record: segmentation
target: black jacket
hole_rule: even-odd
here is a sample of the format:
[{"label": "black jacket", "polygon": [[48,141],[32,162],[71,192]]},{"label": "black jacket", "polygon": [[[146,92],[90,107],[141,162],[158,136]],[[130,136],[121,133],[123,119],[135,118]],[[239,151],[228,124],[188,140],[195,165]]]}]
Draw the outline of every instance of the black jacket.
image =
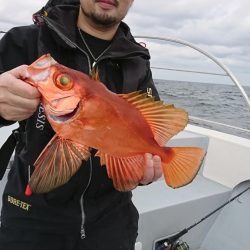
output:
[{"label": "black jacket", "polygon": [[[41,230],[61,232],[78,232],[83,221],[87,229],[101,220],[104,215],[120,208],[131,201],[131,192],[120,193],[113,188],[112,182],[107,176],[105,167],[100,167],[99,159],[93,157],[91,162],[84,163],[78,172],[72,177],[68,183],[46,194],[35,194],[30,197],[24,196],[24,191],[28,182],[29,172],[33,170],[33,164],[42,150],[52,137],[54,133],[45,117],[43,107],[39,106],[37,112],[24,122],[20,123],[25,131],[22,141],[18,143],[13,165],[9,173],[8,180],[3,196],[3,203],[1,219],[4,226],[15,228],[29,228]],[[83,45],[79,45],[77,34],[76,23],[79,7],[79,1],[55,1],[50,1],[43,9],[34,15],[35,24],[29,26],[12,28],[0,41],[0,71],[4,72],[22,64],[30,64],[43,54],[50,53],[58,62],[67,66],[86,73],[90,71],[90,61]],[[124,93],[140,90],[146,91],[148,87],[153,90],[153,95],[159,98],[154,86],[149,65],[149,52],[134,40],[126,23],[121,23],[108,51],[101,57],[97,64],[102,82],[110,89],[115,92]],[[0,118],[0,126],[8,125],[13,123]],[[85,216],[83,219],[83,211],[83,207]],[[136,215],[131,213],[131,217]]]}]

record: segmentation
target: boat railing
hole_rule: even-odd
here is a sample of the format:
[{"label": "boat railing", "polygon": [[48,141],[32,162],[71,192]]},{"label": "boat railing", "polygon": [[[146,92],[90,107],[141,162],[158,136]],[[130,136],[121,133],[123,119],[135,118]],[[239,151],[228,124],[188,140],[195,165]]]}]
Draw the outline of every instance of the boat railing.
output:
[{"label": "boat railing", "polygon": [[[210,53],[189,42],[180,39],[167,37],[142,36],[135,36],[136,39],[142,39],[157,40],[160,42],[164,41],[183,45],[189,47],[194,50],[202,54],[213,61],[214,62],[223,70],[223,73],[212,72],[208,71],[204,71],[189,69],[178,68],[162,67],[151,66],[152,69],[161,70],[181,72],[187,73],[200,74],[216,76],[229,77],[239,90],[247,105],[250,109],[250,102],[249,98],[242,85],[232,72],[228,68],[226,65],[221,62],[214,56]],[[225,128],[232,129],[242,132],[250,134],[250,130],[248,129],[243,128],[222,123],[192,116],[189,116],[190,121],[193,123],[198,122],[202,122],[206,124],[207,125],[212,125],[221,126]]]},{"label": "boat railing", "polygon": [[[183,45],[191,48],[199,52],[209,58],[213,61],[225,72],[224,74],[212,72],[198,71],[183,69],[165,68],[157,67],[153,67],[151,68],[166,70],[179,71],[192,73],[207,74],[221,76],[228,76],[236,86],[237,86],[246,102],[249,108],[250,108],[250,100],[244,89],[239,81],[227,66],[210,53],[199,47],[187,41],[175,38],[166,37],[146,36],[140,36],[138,35],[134,37],[136,38],[140,38],[156,40],[163,41],[171,42]],[[7,33],[4,31],[0,31],[1,34]]]},{"label": "boat railing", "polygon": [[204,74],[210,75],[221,76],[228,76],[228,75],[224,73],[225,74],[221,73],[213,72],[204,71],[200,71],[188,69],[171,68],[163,67],[159,67],[151,66],[152,69],[166,70],[169,71],[176,71],[188,73]]},{"label": "boat railing", "polygon": [[[151,68],[153,69],[182,72],[188,73],[203,74],[217,76],[224,76],[229,77],[232,81],[238,88],[241,94],[245,100],[249,108],[250,108],[250,100],[244,89],[239,81],[231,71],[225,64],[221,62],[214,56],[210,53],[191,43],[180,39],[167,37],[144,36],[143,36],[135,36],[135,38],[144,39],[150,39],[154,40],[170,42],[180,44],[191,48],[199,52],[207,57],[217,64],[224,72],[224,73],[211,72],[207,71],[201,71],[189,69],[172,68],[164,67],[158,67],[152,66]],[[208,124],[209,124],[217,125],[240,131],[248,133],[250,133],[250,130],[222,123],[200,118],[193,116],[189,116],[190,120],[195,122],[196,121],[204,122]],[[7,33],[4,31],[0,31],[0,33]]]},{"label": "boat railing", "polygon": [[170,70],[186,72],[192,73],[207,74],[213,75],[228,76],[232,81],[238,88],[241,94],[246,102],[250,110],[250,100],[244,89],[239,81],[231,71],[225,64],[221,62],[214,56],[210,53],[199,47],[189,42],[180,39],[168,37],[145,36],[140,36],[138,35],[134,37],[137,39],[143,39],[156,40],[161,41],[170,42],[183,45],[191,48],[198,52],[199,52],[217,64],[225,73],[223,74],[218,73],[201,71],[191,70],[179,69],[159,67],[153,67],[151,68],[166,70]]},{"label": "boat railing", "polygon": [[235,126],[230,125],[223,123],[213,121],[206,119],[200,118],[193,116],[189,116],[189,118],[190,120],[196,122],[194,121],[203,122],[207,124],[211,124],[220,126],[225,127],[231,129],[237,130],[243,132],[249,133],[250,135],[250,130],[248,129],[243,128]]}]

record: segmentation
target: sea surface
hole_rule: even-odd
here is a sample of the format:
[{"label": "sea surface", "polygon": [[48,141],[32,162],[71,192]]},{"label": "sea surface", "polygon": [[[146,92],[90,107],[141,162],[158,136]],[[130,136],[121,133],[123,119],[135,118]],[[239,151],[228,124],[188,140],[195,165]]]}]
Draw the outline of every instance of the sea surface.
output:
[{"label": "sea surface", "polygon": [[[204,127],[250,139],[250,109],[236,86],[232,85],[205,83],[199,83],[178,81],[160,80],[155,80],[155,83],[161,98],[164,102],[176,104],[175,106],[183,108],[188,112],[190,117],[196,117],[212,121],[229,125],[235,127],[243,128],[245,130],[240,130],[206,122],[194,120],[190,118],[190,124],[202,125]],[[250,96],[250,86],[243,86],[248,96]]]}]

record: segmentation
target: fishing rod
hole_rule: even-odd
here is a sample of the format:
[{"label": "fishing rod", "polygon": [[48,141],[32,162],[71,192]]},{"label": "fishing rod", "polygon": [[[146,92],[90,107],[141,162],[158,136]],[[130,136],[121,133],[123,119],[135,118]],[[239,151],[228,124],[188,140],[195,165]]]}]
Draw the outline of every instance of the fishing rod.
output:
[{"label": "fishing rod", "polygon": [[197,222],[177,233],[176,234],[158,242],[157,243],[155,250],[188,250],[189,248],[188,244],[185,242],[180,241],[179,238],[186,234],[190,230],[195,227],[221,209],[232,202],[243,194],[250,190],[250,185],[249,187],[238,194],[220,206],[216,209],[211,212]]}]

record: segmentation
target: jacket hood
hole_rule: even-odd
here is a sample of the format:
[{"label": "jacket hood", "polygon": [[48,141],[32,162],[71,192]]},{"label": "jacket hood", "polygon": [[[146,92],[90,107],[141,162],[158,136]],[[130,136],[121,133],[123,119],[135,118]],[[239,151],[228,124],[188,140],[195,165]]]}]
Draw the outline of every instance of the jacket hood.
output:
[{"label": "jacket hood", "polygon": [[[76,25],[79,12],[80,0],[49,0],[45,6],[40,10],[33,15],[33,20],[35,24],[40,25],[47,24],[52,31],[54,31],[54,35],[56,36],[56,41],[62,46],[68,47],[69,45],[73,48],[77,48],[76,41],[77,31],[77,27]],[[146,59],[150,58],[148,50],[135,41],[130,31],[130,28],[122,21],[111,44],[110,50],[108,52],[106,56],[126,57],[131,56],[141,56]]]},{"label": "jacket hood", "polygon": [[46,8],[58,5],[72,5],[79,6],[80,2],[80,0],[49,0],[45,6],[45,8]]}]

